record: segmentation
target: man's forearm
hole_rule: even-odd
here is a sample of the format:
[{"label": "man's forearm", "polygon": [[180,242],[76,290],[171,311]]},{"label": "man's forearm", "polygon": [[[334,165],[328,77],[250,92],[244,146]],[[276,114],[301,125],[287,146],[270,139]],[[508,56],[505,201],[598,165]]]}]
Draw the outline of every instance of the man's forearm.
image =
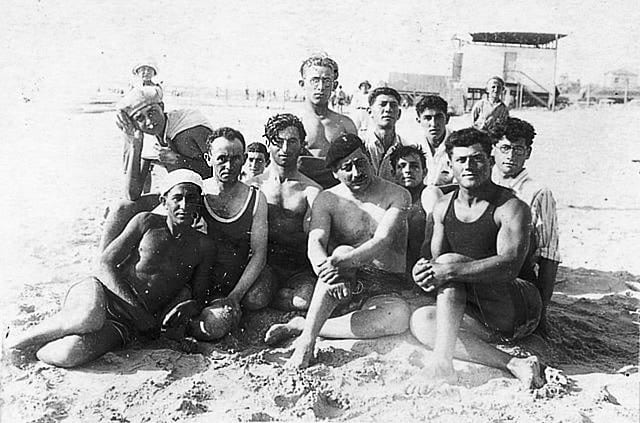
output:
[{"label": "man's forearm", "polygon": [[486,283],[505,282],[513,280],[518,276],[520,266],[515,260],[500,256],[493,256],[483,259],[457,263],[443,264],[445,267],[445,274],[442,279],[446,282],[479,283]]},{"label": "man's forearm", "polygon": [[236,285],[228,296],[231,297],[235,297],[238,302],[240,302],[246,293],[255,282],[264,268],[266,261],[266,255],[258,255],[254,254],[250,259],[244,271]]},{"label": "man's forearm", "polygon": [[112,292],[120,298],[127,304],[133,308],[138,308],[147,311],[146,305],[142,303],[130,285],[122,279],[110,265],[102,263],[100,270],[101,270],[100,281]]},{"label": "man's forearm", "polygon": [[141,160],[142,145],[139,143],[128,141],[132,143],[132,147],[129,151],[130,156],[127,163],[126,176],[126,194],[129,199],[130,200],[134,201],[138,199],[142,193],[146,174],[143,170],[146,166],[141,166]]}]

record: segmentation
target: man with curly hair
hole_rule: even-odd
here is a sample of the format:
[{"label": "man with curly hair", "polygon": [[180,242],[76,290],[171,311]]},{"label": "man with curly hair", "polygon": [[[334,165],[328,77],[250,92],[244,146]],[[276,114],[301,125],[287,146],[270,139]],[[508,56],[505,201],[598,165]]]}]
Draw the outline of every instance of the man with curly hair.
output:
[{"label": "man with curly hair", "polygon": [[299,82],[304,91],[304,101],[301,116],[300,116],[307,134],[307,147],[301,156],[300,169],[303,173],[313,179],[325,188],[338,184],[324,164],[324,159],[332,140],[342,134],[348,133],[357,134],[357,129],[352,120],[346,116],[329,109],[329,103],[332,92],[337,88],[339,72],[337,63],[325,54],[317,54],[309,57],[302,64],[300,68],[301,78]]},{"label": "man with curly hair", "polygon": [[509,117],[506,121],[506,125],[493,132],[494,137],[493,152],[495,163],[492,173],[492,179],[495,183],[512,189],[520,199],[529,205],[531,209],[533,232],[532,246],[530,250],[531,259],[537,268],[535,278],[542,297],[544,307],[540,327],[543,333],[547,331],[546,324],[545,311],[550,301],[553,291],[558,266],[561,260],[559,252],[559,240],[556,207],[556,202],[551,191],[546,187],[531,177],[525,165],[531,154],[533,140],[536,134],[532,125],[525,121],[517,118]]},{"label": "man with curly hair", "polygon": [[306,133],[302,122],[293,114],[278,114],[268,119],[264,134],[272,161],[263,174],[247,181],[247,183],[259,187],[264,194],[268,204],[268,248],[267,261],[269,276],[275,278],[278,288],[272,303],[275,308],[286,310],[304,310],[308,309],[316,279],[306,254],[311,207],[317,195],[322,189],[320,185],[298,171],[297,162],[300,153],[305,146]]}]

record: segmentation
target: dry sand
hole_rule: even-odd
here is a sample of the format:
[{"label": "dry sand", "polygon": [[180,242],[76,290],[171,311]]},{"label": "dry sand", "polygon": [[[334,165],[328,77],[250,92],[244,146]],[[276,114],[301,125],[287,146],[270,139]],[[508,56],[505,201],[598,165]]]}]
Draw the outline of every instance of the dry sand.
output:
[{"label": "dry sand", "polygon": [[[640,281],[640,261],[636,260],[640,238],[640,162],[639,128],[640,108],[611,107],[602,109],[567,109],[559,112],[525,111],[513,113],[532,122],[539,132],[529,170],[553,189],[558,201],[563,261],[550,311],[551,335],[548,343],[530,341],[510,351],[516,353],[536,352],[549,365],[563,369],[570,382],[564,387],[552,385],[534,392],[519,389],[517,381],[499,370],[456,361],[461,378],[460,386],[446,386],[426,398],[404,396],[405,381],[427,363],[431,354],[408,334],[371,341],[320,341],[317,364],[302,372],[285,371],[281,365],[290,353],[290,348],[271,349],[260,341],[270,322],[287,320],[287,314],[263,312],[247,315],[240,328],[223,342],[201,345],[200,353],[186,355],[172,342],[161,340],[108,354],[88,366],[73,370],[57,369],[29,359],[16,366],[3,363],[1,377],[0,419],[7,422],[100,421],[138,422],[316,420],[474,422],[637,422],[639,418],[639,373],[618,373],[625,366],[638,366],[638,295],[628,287]],[[3,216],[1,326],[20,331],[56,312],[70,283],[90,274],[106,206],[121,195],[120,153],[121,142],[111,113],[100,113],[102,107],[86,105],[80,114],[77,105],[63,109],[30,103],[10,110],[6,116],[0,155],[5,210]],[[167,99],[168,107],[198,106],[216,125],[236,126],[251,141],[259,139],[264,121],[275,109],[212,106],[203,101]],[[413,110],[406,110],[399,124],[403,134],[418,135]],[[456,129],[470,123],[468,116],[452,119],[451,126]]]}]

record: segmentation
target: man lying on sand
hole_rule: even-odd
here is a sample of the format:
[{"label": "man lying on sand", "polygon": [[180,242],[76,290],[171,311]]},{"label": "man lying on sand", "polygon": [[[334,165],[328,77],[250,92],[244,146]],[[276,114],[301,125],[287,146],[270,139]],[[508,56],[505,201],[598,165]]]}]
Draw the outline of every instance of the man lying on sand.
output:
[{"label": "man lying on sand", "polygon": [[[203,179],[211,176],[211,170],[204,159],[203,154],[206,150],[206,139],[211,133],[210,124],[202,114],[194,110],[176,110],[165,113],[161,91],[156,87],[146,86],[132,89],[122,100],[116,122],[126,139],[128,146],[125,153],[126,200],[120,202],[108,213],[100,245],[100,251],[104,250],[122,231],[131,218],[137,213],[151,210],[159,204],[159,197],[158,193],[142,195],[144,185],[150,173],[151,164],[165,167],[167,171],[185,168],[198,173]],[[143,134],[151,135],[158,142],[151,148],[143,147]]]},{"label": "man lying on sand", "polygon": [[269,227],[267,263],[279,288],[275,294],[272,304],[276,308],[284,310],[308,310],[316,279],[306,254],[311,208],[312,204],[322,188],[312,180],[299,172],[297,168],[297,160],[305,142],[306,133],[302,123],[297,117],[291,114],[279,114],[272,117],[266,122],[264,135],[271,155],[271,162],[264,174],[246,182],[259,187],[266,197],[268,205],[268,223]]},{"label": "man lying on sand", "polygon": [[431,248],[434,260],[419,259],[413,270],[414,281],[426,292],[435,292],[437,299],[436,305],[419,308],[411,316],[411,330],[416,338],[433,349],[433,357],[424,370],[409,383],[408,393],[425,394],[440,383],[456,380],[452,361],[454,357],[509,371],[528,388],[541,385],[539,363],[537,357],[515,358],[488,344],[490,340],[514,341],[525,337],[534,331],[540,319],[542,304],[538,290],[532,283],[518,278],[528,250],[531,218],[528,206],[507,189],[494,184],[490,179],[491,169],[491,138],[473,127],[452,133],[446,144],[447,152],[451,158],[453,175],[460,187],[442,198],[434,207],[434,227]]},{"label": "man lying on sand", "polygon": [[324,165],[324,158],[328,150],[331,140],[342,134],[349,133],[356,134],[357,130],[354,123],[350,118],[329,109],[329,101],[333,90],[337,87],[339,74],[337,63],[327,56],[318,54],[307,58],[302,64],[300,70],[301,77],[299,84],[304,89],[305,95],[301,117],[307,136],[307,146],[306,151],[309,155],[303,155],[300,159],[300,171],[314,180],[325,189],[338,183]]},{"label": "man lying on sand", "polygon": [[[300,368],[307,367],[313,355],[317,335],[332,338],[374,338],[386,335],[402,333],[408,328],[409,306],[396,292],[412,288],[405,275],[407,232],[406,214],[410,204],[410,195],[405,189],[375,176],[365,146],[359,138],[352,134],[344,134],[335,139],[327,150],[326,163],[340,184],[320,193],[313,205],[308,245],[308,255],[318,279],[306,318],[296,317],[287,323],[271,326],[264,340],[271,345],[285,338],[300,335],[295,343],[295,351],[287,363],[287,367]],[[331,314],[339,307],[344,315],[330,319]]]},{"label": "man lying on sand", "polygon": [[191,170],[181,169],[169,173],[160,200],[167,213],[167,217],[149,213],[140,213],[129,222],[125,229],[102,253],[98,277],[92,277],[75,284],[68,290],[61,312],[18,335],[9,337],[5,346],[14,349],[38,348],[36,357],[46,363],[61,367],[75,367],[96,359],[107,352],[124,347],[139,334],[151,335],[159,333],[161,321],[174,304],[181,289],[208,284],[212,277],[216,252],[215,243],[191,227],[201,205],[202,178]]},{"label": "man lying on sand", "polygon": [[543,312],[540,325],[541,331],[546,332],[546,309],[553,293],[558,266],[560,262],[558,225],[555,200],[551,191],[531,177],[524,166],[531,154],[533,140],[536,134],[532,125],[525,121],[516,118],[508,117],[505,126],[496,128],[499,132],[493,133],[494,137],[493,155],[495,159],[492,175],[492,179],[495,183],[512,189],[519,198],[530,206],[531,210],[533,231],[533,244],[530,253],[531,258],[537,266],[537,273],[534,277],[541,294],[543,305]]}]

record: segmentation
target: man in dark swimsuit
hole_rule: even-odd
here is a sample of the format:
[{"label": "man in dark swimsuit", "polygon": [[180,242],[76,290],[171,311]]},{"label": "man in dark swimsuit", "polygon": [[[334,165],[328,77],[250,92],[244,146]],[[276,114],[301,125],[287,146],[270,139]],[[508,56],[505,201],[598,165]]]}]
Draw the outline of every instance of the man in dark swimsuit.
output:
[{"label": "man in dark swimsuit", "polygon": [[239,178],[245,158],[245,140],[240,132],[231,128],[225,127],[215,130],[207,140],[208,150],[204,157],[213,170],[213,177],[204,181],[204,206],[203,216],[208,236],[216,241],[218,248],[218,255],[213,277],[206,290],[192,293],[200,306],[205,306],[199,316],[190,323],[190,333],[199,340],[210,341],[219,338],[224,332],[209,333],[204,327],[218,327],[216,320],[218,306],[208,307],[213,299],[226,298],[230,308],[237,313],[241,304],[246,309],[255,310],[268,306],[273,294],[273,279],[262,274],[266,263],[268,229],[267,224],[267,203],[264,195],[255,187],[251,187],[239,181]]},{"label": "man in dark swimsuit", "polygon": [[413,378],[408,387],[410,393],[427,394],[436,384],[455,381],[455,374],[452,361],[454,357],[509,371],[528,388],[541,384],[538,359],[534,356],[524,359],[512,357],[489,344],[491,340],[509,341],[521,339],[534,331],[540,319],[542,304],[538,291],[532,283],[519,278],[528,251],[531,219],[529,208],[509,190],[493,183],[490,178],[492,142],[488,135],[473,128],[468,128],[453,133],[446,142],[446,149],[452,163],[452,172],[460,188],[442,197],[434,208],[434,226],[431,248],[434,261],[420,259],[413,268],[414,281],[426,292],[435,292],[437,299],[436,306],[423,307],[414,312],[411,319],[411,331],[420,341],[433,348],[433,358],[421,373]]}]

